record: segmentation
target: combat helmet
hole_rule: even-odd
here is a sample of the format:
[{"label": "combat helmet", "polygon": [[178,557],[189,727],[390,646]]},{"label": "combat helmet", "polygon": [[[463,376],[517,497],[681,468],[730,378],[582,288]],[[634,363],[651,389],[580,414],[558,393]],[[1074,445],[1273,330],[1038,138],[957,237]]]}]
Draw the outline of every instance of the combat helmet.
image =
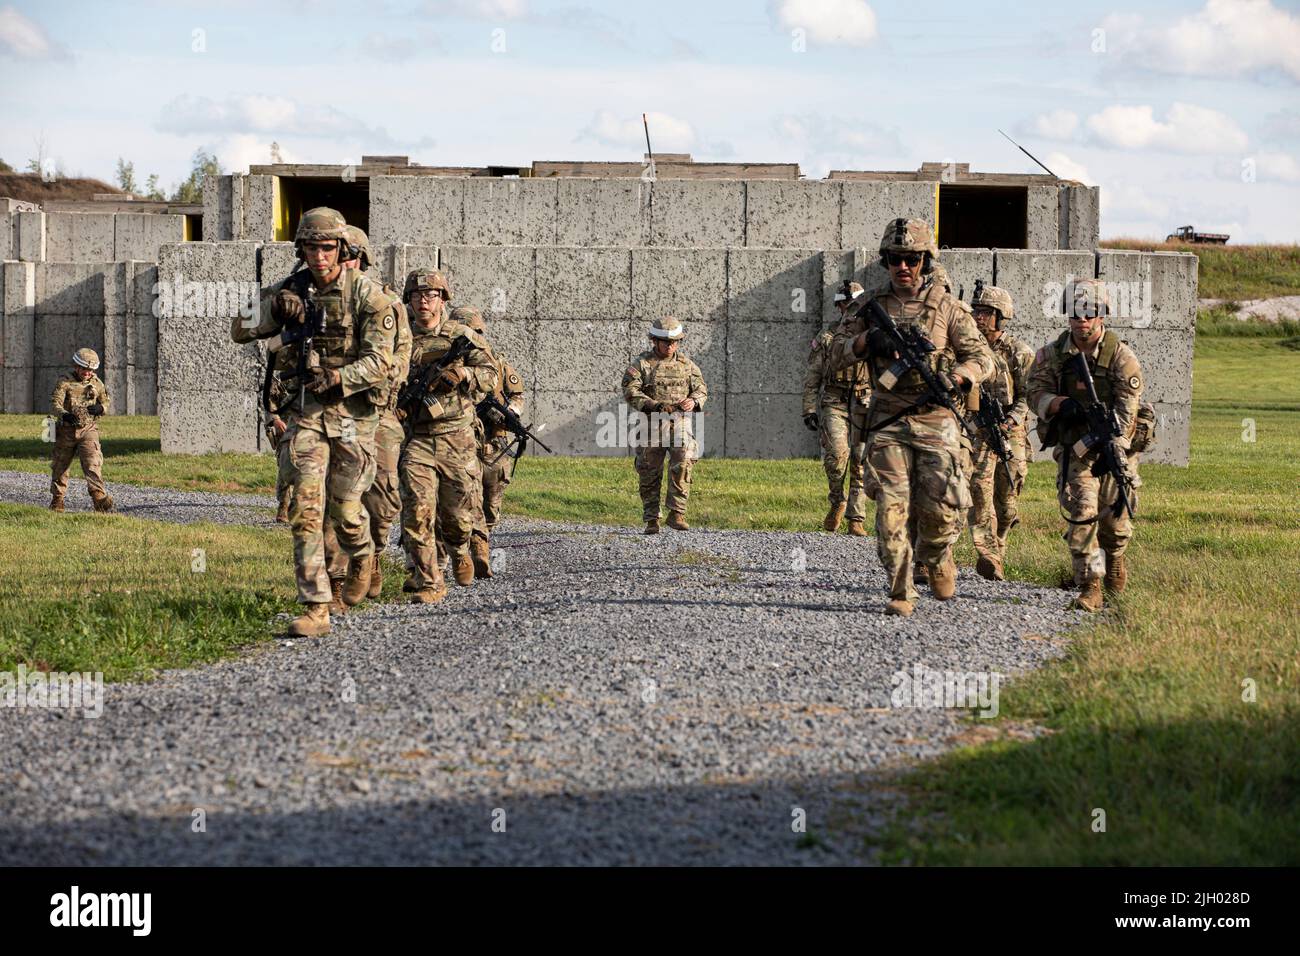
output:
[{"label": "combat helmet", "polygon": [[375,262],[371,252],[368,237],[365,231],[355,226],[349,225],[345,227],[346,240],[352,250],[357,254],[348,258],[359,258],[362,271],[368,270]]},{"label": "combat helmet", "polygon": [[980,285],[973,296],[971,303],[972,308],[979,307],[993,308],[998,314],[998,326],[1014,318],[1014,309],[1012,297],[1005,289],[990,285]]},{"label": "combat helmet", "polygon": [[1106,285],[1102,280],[1087,278],[1079,278],[1067,283],[1063,292],[1062,304],[1066,317],[1108,316],[1110,309],[1110,300]]},{"label": "combat helmet", "polygon": [[98,355],[93,349],[87,348],[78,349],[73,355],[72,360],[75,366],[93,371],[97,370],[100,365],[100,360]]},{"label": "combat helmet", "polygon": [[944,266],[938,262],[932,262],[930,271],[932,283],[940,285],[951,294],[952,286],[951,280]]},{"label": "combat helmet", "polygon": [[459,306],[452,310],[450,318],[455,322],[465,325],[482,335],[486,333],[486,326],[481,311],[472,306]]},{"label": "combat helmet", "polygon": [[685,334],[684,326],[679,320],[671,316],[667,316],[656,320],[649,329],[650,338],[672,341],[680,340]]},{"label": "combat helmet", "polygon": [[929,272],[933,261],[939,258],[939,252],[930,225],[923,220],[900,218],[889,221],[882,235],[879,251],[882,258],[889,253],[921,252],[929,256],[921,271]]},{"label": "combat helmet", "polygon": [[324,241],[336,239],[342,243],[348,241],[347,226],[345,219],[338,211],[327,207],[316,207],[304,213],[300,219],[294,240],[295,253],[302,259],[302,243],[309,241]]},{"label": "combat helmet", "polygon": [[450,287],[445,277],[441,271],[435,270],[414,270],[408,274],[403,291],[403,301],[408,301],[414,291],[438,291],[443,301],[448,301],[451,297]]}]

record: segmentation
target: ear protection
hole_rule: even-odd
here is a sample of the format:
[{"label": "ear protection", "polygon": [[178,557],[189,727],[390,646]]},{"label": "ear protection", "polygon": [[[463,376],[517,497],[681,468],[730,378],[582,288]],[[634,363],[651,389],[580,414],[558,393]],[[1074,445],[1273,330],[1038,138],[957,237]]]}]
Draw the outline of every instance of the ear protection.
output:
[{"label": "ear protection", "polygon": [[[342,239],[338,239],[339,247],[339,263],[360,257],[360,247],[351,244]],[[295,258],[305,261],[305,256],[301,242],[295,242]]]}]

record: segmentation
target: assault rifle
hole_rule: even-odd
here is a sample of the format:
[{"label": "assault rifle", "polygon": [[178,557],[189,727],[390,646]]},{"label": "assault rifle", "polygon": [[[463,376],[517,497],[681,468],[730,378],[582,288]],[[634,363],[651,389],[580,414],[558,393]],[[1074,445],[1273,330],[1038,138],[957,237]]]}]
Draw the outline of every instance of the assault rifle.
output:
[{"label": "assault rifle", "polygon": [[1014,488],[1015,483],[1010,464],[1012,456],[1006,442],[1004,428],[1008,422],[1004,406],[998,399],[985,393],[981,393],[979,407],[974,414],[976,423],[989,446],[1001,462],[1010,486]]},{"label": "assault rifle", "polygon": [[487,428],[502,427],[516,437],[488,464],[493,464],[515,447],[514,459],[516,463],[525,451],[530,438],[548,453],[554,452],[534,433],[525,425],[516,413],[497,399],[495,395],[489,394],[479,401],[476,407],[476,412]]},{"label": "assault rifle", "polygon": [[325,314],[324,306],[316,301],[310,290],[311,278],[310,271],[295,269],[283,286],[298,295],[304,306],[304,318],[301,324],[295,323],[281,327],[281,332],[268,341],[268,357],[263,386],[263,407],[270,410],[270,398],[271,382],[274,360],[270,354],[284,347],[298,345],[298,367],[290,377],[298,380],[298,397],[300,413],[305,407],[305,394],[307,381],[320,367],[319,356],[313,348],[314,338],[323,330]]},{"label": "assault rifle", "polygon": [[462,359],[475,346],[466,335],[459,335],[452,343],[450,348],[441,358],[412,368],[407,380],[399,392],[396,408],[407,420],[413,419],[421,403],[436,417],[441,403],[429,390],[440,374],[455,362]]},{"label": "assault rifle", "polygon": [[[1116,413],[1099,399],[1086,356],[1081,351],[1076,356],[1080,370],[1080,375],[1087,392],[1087,404],[1085,408],[1089,432],[1073,446],[1074,453],[1082,458],[1095,449],[1101,452],[1091,468],[1092,475],[1099,478],[1109,474],[1115,482],[1117,493],[1112,512],[1119,519],[1126,510],[1131,517],[1136,517],[1136,484],[1129,470],[1127,453],[1116,445],[1116,440],[1123,434]],[[1071,521],[1075,524],[1085,524],[1098,519],[1094,518],[1086,521]]]}]

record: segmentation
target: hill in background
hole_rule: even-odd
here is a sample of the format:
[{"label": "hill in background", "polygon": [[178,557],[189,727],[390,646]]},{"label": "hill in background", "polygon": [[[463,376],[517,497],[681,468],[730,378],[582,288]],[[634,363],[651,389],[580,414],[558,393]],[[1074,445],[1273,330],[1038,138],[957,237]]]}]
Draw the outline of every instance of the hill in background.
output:
[{"label": "hill in background", "polygon": [[1161,242],[1150,240],[1121,238],[1100,242],[1102,248],[1148,251],[1191,252],[1199,257],[1198,294],[1201,299],[1217,299],[1238,302],[1248,300],[1300,295],[1300,245],[1229,245],[1223,246]]},{"label": "hill in background", "polygon": [[114,194],[127,195],[118,188],[96,179],[59,177],[47,182],[35,173],[0,172],[0,195],[27,202],[42,203],[52,200],[92,201],[95,194]]}]

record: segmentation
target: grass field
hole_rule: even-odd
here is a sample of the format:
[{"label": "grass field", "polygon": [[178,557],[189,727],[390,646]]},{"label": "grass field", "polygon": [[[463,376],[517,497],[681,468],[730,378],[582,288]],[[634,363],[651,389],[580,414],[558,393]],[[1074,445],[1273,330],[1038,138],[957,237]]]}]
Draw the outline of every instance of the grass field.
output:
[{"label": "grass field", "polygon": [[1236,301],[1294,295],[1300,295],[1300,245],[1234,245],[1220,246],[1178,243],[1165,243],[1137,239],[1119,238],[1099,243],[1104,248],[1195,253],[1199,258],[1198,297]]},{"label": "grass field", "polygon": [[[978,725],[983,742],[916,769],[902,783],[914,796],[915,818],[893,828],[882,842],[887,859],[917,863],[1146,864],[1300,863],[1300,614],[1296,597],[1300,548],[1300,355],[1277,335],[1196,339],[1191,469],[1144,465],[1142,503],[1130,556],[1131,587],[1112,613],[1074,642],[1066,659],[1004,687],[999,720]],[[203,526],[185,528],[90,515],[53,515],[31,508],[0,506],[0,553],[7,590],[0,602],[0,668],[22,661],[125,677],[216,657],[267,636],[269,615],[292,606],[288,533]],[[810,460],[760,462],[706,459],[697,466],[691,517],[695,526],[813,530],[820,520],[825,496],[820,467]],[[526,458],[506,501],[507,514],[623,525],[638,524],[639,506],[630,460],[542,458]],[[115,418],[104,423],[107,479],[169,486],[269,491],[274,477],[269,456],[161,456],[155,420]],[[1012,577],[1056,586],[1069,572],[1048,463],[1031,466],[1007,569]],[[49,446],[39,441],[39,416],[0,416],[0,468],[45,471]],[[1029,743],[1001,730],[1029,721],[1048,733]],[[206,547],[208,571],[190,571],[192,548]],[[1106,832],[1092,831],[1097,808],[1106,811]],[[964,539],[958,561],[972,563],[973,551]]]}]

